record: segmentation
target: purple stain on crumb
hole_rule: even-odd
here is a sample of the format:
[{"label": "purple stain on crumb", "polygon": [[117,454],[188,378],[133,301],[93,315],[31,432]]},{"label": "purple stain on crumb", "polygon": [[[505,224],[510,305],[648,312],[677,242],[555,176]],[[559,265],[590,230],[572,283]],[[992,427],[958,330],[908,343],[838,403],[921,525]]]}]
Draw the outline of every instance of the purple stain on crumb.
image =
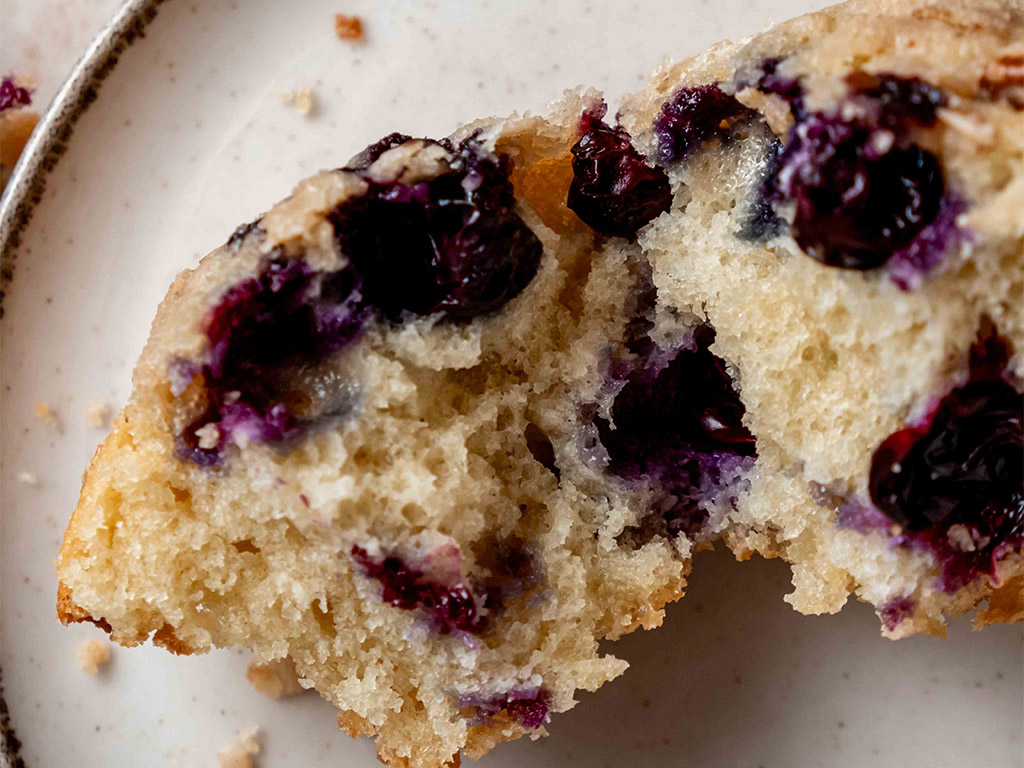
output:
[{"label": "purple stain on crumb", "polygon": [[552,702],[551,693],[542,688],[514,689],[506,693],[486,698],[478,696],[461,696],[458,701],[459,708],[475,708],[475,724],[484,724],[504,710],[512,721],[530,730],[538,728],[547,720]]},{"label": "purple stain on crumb", "polygon": [[657,145],[657,156],[660,163],[674,162],[685,158],[690,152],[705,142],[713,140],[722,140],[730,136],[736,122],[752,116],[752,111],[740,104],[733,96],[723,92],[717,83],[680,89],[664,104],[654,123],[654,132]]},{"label": "purple stain on crumb", "polygon": [[888,276],[902,290],[909,291],[921,285],[928,273],[938,265],[944,256],[960,243],[968,239],[969,233],[957,225],[958,218],[966,209],[965,203],[959,198],[947,192],[940,202],[938,212],[933,221],[926,225],[906,247],[894,253],[886,265]]},{"label": "purple stain on crumb", "polygon": [[633,485],[648,485],[658,492],[649,514],[636,526],[623,533],[633,545],[641,545],[656,535],[695,534],[708,518],[708,504],[724,501],[730,489],[754,463],[756,456],[755,438],[743,424],[745,410],[722,360],[709,350],[716,334],[709,324],[695,327],[690,344],[673,351],[655,350],[623,374],[610,409],[611,420],[594,416],[599,440],[607,454],[607,471]]},{"label": "purple stain on crumb", "polygon": [[17,86],[12,77],[4,77],[0,83],[0,112],[23,106],[27,106],[31,104],[31,93],[28,88]]},{"label": "purple stain on crumb", "polygon": [[428,579],[423,572],[411,567],[400,558],[393,556],[375,559],[362,547],[354,544],[350,555],[367,576],[379,582],[383,588],[381,598],[384,602],[406,610],[420,609],[429,616],[435,630],[440,634],[449,634],[454,630],[477,634],[485,629],[485,621],[478,608],[476,599],[472,591],[462,582],[446,585]]},{"label": "purple stain on crumb", "polygon": [[1009,553],[1024,548],[1024,417],[1020,389],[1006,370],[1013,350],[1008,341],[999,336],[992,322],[985,317],[977,339],[971,349],[968,381],[945,394],[922,419],[890,435],[873,453],[868,489],[874,506],[904,529],[894,540],[899,545],[932,551],[942,566],[941,588],[955,592],[981,575],[993,575],[999,561]]},{"label": "purple stain on crumb", "polygon": [[876,508],[869,504],[861,503],[855,500],[845,500],[837,509],[835,524],[839,529],[856,531],[863,534],[879,531],[889,531],[892,527],[892,521]]},{"label": "purple stain on crumb", "polygon": [[905,596],[898,596],[889,600],[879,607],[877,611],[886,629],[890,631],[894,630],[903,620],[912,616],[916,606],[915,602],[912,598]]},{"label": "purple stain on crumb", "polygon": [[785,76],[778,72],[778,68],[783,60],[779,58],[770,58],[761,63],[761,74],[756,83],[756,87],[763,92],[770,93],[780,97],[789,104],[795,117],[802,115],[804,110],[803,89],[799,79]]}]

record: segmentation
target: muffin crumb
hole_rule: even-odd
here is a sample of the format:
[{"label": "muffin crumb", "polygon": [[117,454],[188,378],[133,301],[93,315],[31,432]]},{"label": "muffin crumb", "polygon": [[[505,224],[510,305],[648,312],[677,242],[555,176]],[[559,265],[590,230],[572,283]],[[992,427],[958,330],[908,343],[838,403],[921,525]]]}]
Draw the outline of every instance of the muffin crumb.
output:
[{"label": "muffin crumb", "polygon": [[111,414],[111,408],[109,404],[101,400],[92,400],[87,404],[85,413],[89,426],[97,428],[102,428],[106,426]]},{"label": "muffin crumb", "polygon": [[57,413],[47,402],[38,402],[35,406],[35,415],[39,420],[43,421],[49,426],[59,431],[61,430],[61,423]]},{"label": "muffin crumb", "polygon": [[78,648],[78,658],[83,671],[87,674],[92,675],[98,674],[105,665],[109,662],[110,656],[110,648],[109,644],[98,640],[89,640],[82,644]]},{"label": "muffin crumb", "polygon": [[354,15],[349,15],[337,13],[334,18],[334,26],[335,32],[339,40],[354,41],[362,40],[364,36],[363,26],[361,17]]},{"label": "muffin crumb", "polygon": [[285,90],[278,95],[283,104],[293,106],[296,111],[303,117],[308,117],[312,115],[316,108],[316,99],[311,89],[307,88],[302,88],[296,91]]},{"label": "muffin crumb", "polygon": [[254,768],[254,763],[252,758],[260,753],[261,747],[259,742],[260,732],[259,726],[253,725],[241,731],[235,742],[218,750],[217,755],[221,768]]},{"label": "muffin crumb", "polygon": [[250,684],[260,693],[269,698],[276,699],[295,695],[305,690],[300,684],[294,663],[291,659],[286,658],[263,664],[250,664],[246,673],[246,677]]}]

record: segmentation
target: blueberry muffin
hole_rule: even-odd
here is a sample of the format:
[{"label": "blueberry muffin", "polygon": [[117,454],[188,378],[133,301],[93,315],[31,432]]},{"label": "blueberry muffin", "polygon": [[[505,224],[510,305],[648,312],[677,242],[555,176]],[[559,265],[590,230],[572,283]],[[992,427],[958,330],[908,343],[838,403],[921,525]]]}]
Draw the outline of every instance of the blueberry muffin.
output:
[{"label": "blueberry muffin", "polygon": [[160,309],[134,375],[134,394],[92,462],[61,552],[59,610],[64,621],[93,620],[124,645],[152,642],[187,655],[238,643],[252,648],[259,662],[290,658],[301,680],[338,706],[343,730],[376,736],[380,758],[389,765],[440,766],[523,734],[541,735],[550,713],[571,708],[577,689],[594,690],[627,666],[597,648],[600,640],[661,623],[663,604],[680,596],[689,564],[690,541],[661,538],[646,547],[622,546],[617,540],[635,515],[635,503],[588,466],[597,439],[577,429],[578,402],[597,403],[608,389],[609,346],[635,322],[641,259],[635,245],[622,240],[597,250],[592,230],[565,208],[580,115],[598,109],[595,97],[574,94],[555,117],[480,123],[440,142],[391,134],[336,170],[320,173],[177,279]]},{"label": "blueberry muffin", "polygon": [[60,618],[97,623],[125,646],[151,640],[179,654],[241,643],[263,663],[289,658],[303,681],[337,706],[342,729],[375,737],[384,763],[421,768],[479,756],[502,740],[542,734],[549,717],[622,672],[626,664],[599,650],[599,641],[660,624],[665,603],[681,597],[693,552],[721,540],[743,558],[759,552],[794,564],[793,606],[804,612],[837,611],[851,593],[875,605],[889,636],[941,631],[944,618],[989,601],[978,621],[1013,621],[1022,611],[1021,263],[1022,129],[1018,3],[843,5],[658,72],[645,92],[628,99],[614,121],[596,92],[570,93],[548,116],[479,122],[439,141],[392,134],[336,170],[319,173],[176,280],[161,307],[135,372],[133,396],[88,468],[58,562]]},{"label": "blueberry muffin", "polygon": [[722,45],[704,56],[655,74],[647,91],[629,100],[620,117],[639,149],[664,166],[673,184],[674,207],[639,234],[662,303],[703,314],[717,334],[711,350],[730,365],[758,458],[722,536],[740,558],[754,552],[786,558],[793,566],[794,592],[786,598],[803,613],[835,612],[852,593],[875,606],[887,636],[944,632],[944,618],[990,600],[977,622],[1019,620],[1024,612],[1021,378],[1024,174],[1024,10],[1019,2],[849,4],[796,20],[742,46]]}]

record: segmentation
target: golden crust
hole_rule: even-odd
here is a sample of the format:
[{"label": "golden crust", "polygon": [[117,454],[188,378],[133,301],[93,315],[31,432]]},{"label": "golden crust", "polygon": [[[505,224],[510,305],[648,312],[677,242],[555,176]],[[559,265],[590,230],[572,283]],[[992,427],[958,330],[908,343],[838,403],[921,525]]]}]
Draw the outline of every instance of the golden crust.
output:
[{"label": "golden crust", "polygon": [[112,634],[112,629],[108,623],[101,619],[95,619],[73,601],[71,590],[63,582],[59,582],[58,587],[56,608],[58,618],[62,624],[67,625],[74,623],[91,623],[108,633]]},{"label": "golden crust", "polygon": [[1004,623],[1016,623],[1024,621],[1024,575],[1020,575],[1006,581],[1003,585],[994,589],[987,597],[987,607],[979,610],[976,616],[974,625],[977,630],[989,625]]}]

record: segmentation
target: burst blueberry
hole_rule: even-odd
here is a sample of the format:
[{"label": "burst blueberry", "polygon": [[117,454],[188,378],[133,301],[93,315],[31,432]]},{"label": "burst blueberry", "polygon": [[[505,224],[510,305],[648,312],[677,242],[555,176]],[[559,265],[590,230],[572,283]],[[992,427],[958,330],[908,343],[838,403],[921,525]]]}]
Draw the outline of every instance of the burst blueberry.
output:
[{"label": "burst blueberry", "polygon": [[657,352],[627,375],[612,404],[610,421],[597,416],[594,421],[608,458],[607,471],[631,483],[646,482],[663,494],[651,514],[626,535],[638,545],[654,536],[696,532],[707,518],[707,502],[746,468],[756,455],[756,440],[743,423],[745,410],[723,361],[709,350],[716,333],[709,325],[696,326],[692,344],[674,353]]},{"label": "burst blueberry", "polygon": [[654,125],[658,159],[662,164],[682,160],[693,150],[708,141],[725,139],[730,135],[736,123],[753,115],[751,111],[738,102],[733,96],[724,92],[717,83],[693,87],[681,88],[663,105]]},{"label": "burst blueberry", "polygon": [[[794,205],[792,235],[803,251],[827,266],[864,270],[880,267],[899,251],[914,251],[914,260],[930,268],[941,258],[934,251],[945,249],[953,239],[947,231],[935,232],[926,229],[937,219],[947,191],[939,158],[909,140],[911,127],[932,125],[945,96],[920,80],[908,80],[889,75],[861,75],[850,79],[852,117],[836,114],[815,113],[802,116],[791,130],[789,140],[769,181],[769,198],[777,202],[791,201]],[[928,231],[928,243],[915,249],[917,237]]]},{"label": "burst blueberry", "polygon": [[26,88],[18,86],[11,77],[4,77],[0,82],[0,112],[19,107],[26,106],[31,104],[31,92]]},{"label": "burst blueberry", "polygon": [[[876,507],[905,529],[904,543],[930,546],[942,561],[946,587],[957,590],[980,573],[991,573],[996,559],[1008,548],[1020,548],[1024,540],[1024,434],[1021,393],[1007,380],[1005,369],[1010,356],[1010,346],[987,322],[972,350],[969,381],[947,393],[924,419],[889,436],[873,454],[869,486],[871,498]],[[951,537],[952,527],[960,525],[960,533]]]},{"label": "burst blueberry", "polygon": [[[452,320],[467,320],[496,310],[518,295],[535,276],[543,250],[539,240],[515,211],[509,160],[505,157],[492,158],[483,154],[471,139],[457,148],[435,141],[453,154],[447,171],[432,179],[411,185],[396,181],[381,184],[366,176],[370,188],[367,194],[342,204],[330,216],[341,249],[361,276],[364,300],[391,321],[400,321],[405,313],[424,315],[439,313]],[[361,170],[386,151],[408,139],[401,134],[392,134],[357,157],[352,167]]]},{"label": "burst blueberry", "polygon": [[607,235],[634,238],[639,229],[670,208],[672,200],[670,184],[664,171],[649,164],[633,145],[627,132],[620,127],[610,128],[596,115],[585,115],[581,123],[585,132],[571,150],[573,177],[566,204],[582,220],[595,230]]},{"label": "burst blueberry", "polygon": [[[317,273],[302,261],[276,258],[257,276],[229,288],[205,320],[209,351],[202,365],[189,365],[189,379],[201,372],[207,401],[206,409],[179,435],[178,448],[180,454],[201,465],[219,464],[227,442],[282,442],[301,433],[303,425],[288,406],[287,371],[307,362],[319,360],[347,346],[360,335],[366,320],[366,311],[361,305],[358,279],[349,268],[331,273]],[[200,430],[211,427],[216,429],[216,446],[198,436]]]}]

